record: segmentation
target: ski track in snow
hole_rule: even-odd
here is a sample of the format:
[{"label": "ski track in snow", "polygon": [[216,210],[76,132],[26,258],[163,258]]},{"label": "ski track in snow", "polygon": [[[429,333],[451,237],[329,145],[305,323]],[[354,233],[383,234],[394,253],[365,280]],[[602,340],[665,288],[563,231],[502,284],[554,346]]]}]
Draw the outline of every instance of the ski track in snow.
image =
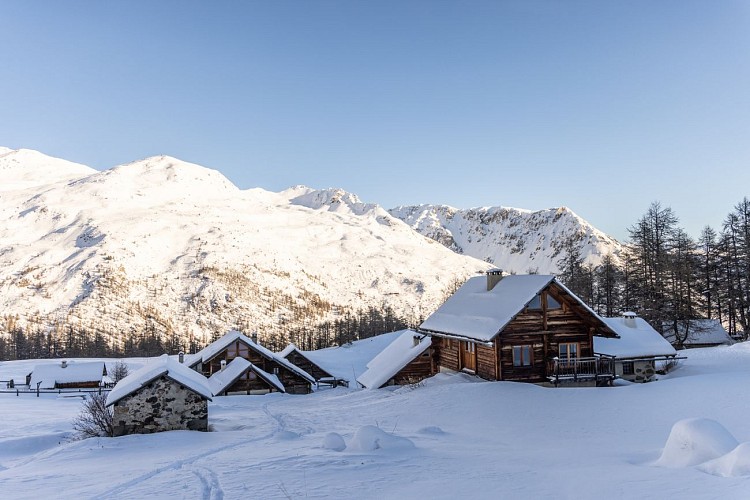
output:
[{"label": "ski track in snow", "polygon": [[[200,481],[202,488],[202,499],[207,500],[220,500],[224,499],[224,493],[217,473],[205,464],[198,465],[195,463],[212,456],[233,449],[238,449],[248,444],[266,440],[286,430],[285,413],[274,414],[269,408],[270,403],[266,403],[260,409],[274,422],[276,427],[270,432],[261,436],[248,439],[242,441],[219,447],[197,455],[176,461],[143,474],[133,479],[120,484],[100,494],[101,498],[116,497],[148,480],[168,471],[187,469]],[[306,430],[311,433],[311,428]],[[286,458],[281,462],[287,462]],[[263,465],[268,466],[268,462]]]}]

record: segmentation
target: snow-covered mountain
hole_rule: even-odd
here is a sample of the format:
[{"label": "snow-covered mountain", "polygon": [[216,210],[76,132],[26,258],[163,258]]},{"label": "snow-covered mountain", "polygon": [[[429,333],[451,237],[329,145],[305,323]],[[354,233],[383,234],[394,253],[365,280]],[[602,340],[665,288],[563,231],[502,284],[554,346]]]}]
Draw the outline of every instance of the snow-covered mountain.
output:
[{"label": "snow-covered mountain", "polygon": [[597,229],[566,207],[535,211],[501,207],[487,207],[462,210],[442,205],[401,206],[389,211],[391,215],[404,221],[415,230],[457,252],[483,260],[509,272],[523,273],[534,272],[545,274],[557,272],[560,259],[566,255],[564,248],[569,241],[579,247],[586,262],[597,265],[605,255],[610,254],[617,258],[621,250],[620,243]]},{"label": "snow-covered mountain", "polygon": [[0,334],[18,326],[54,331],[77,326],[121,339],[146,330],[204,340],[229,328],[259,331],[262,338],[292,326],[307,326],[370,306],[390,305],[397,313],[416,320],[432,312],[457,282],[494,266],[520,273],[529,271],[554,272],[565,242],[572,237],[592,263],[608,252],[618,253],[618,244],[565,208],[534,212],[503,208],[460,210],[439,206],[402,207],[389,211],[340,189],[318,190],[299,185],[276,194],[262,189],[240,190],[219,172],[166,156],[154,157],[101,171],[32,151],[0,149]]},{"label": "snow-covered mountain", "polygon": [[34,152],[2,150],[3,188],[0,192],[0,309],[5,319],[0,326],[7,331],[12,323],[47,329],[78,325],[121,338],[146,329],[195,336],[200,342],[231,327],[260,331],[261,337],[284,325],[306,325],[363,307],[390,304],[397,312],[416,318],[431,313],[454,283],[489,267],[486,263],[457,254],[420,235],[376,205],[364,205],[354,195],[334,190],[317,191],[299,186],[278,194],[260,189],[241,190],[216,171],[165,156],[153,157],[100,172]]}]

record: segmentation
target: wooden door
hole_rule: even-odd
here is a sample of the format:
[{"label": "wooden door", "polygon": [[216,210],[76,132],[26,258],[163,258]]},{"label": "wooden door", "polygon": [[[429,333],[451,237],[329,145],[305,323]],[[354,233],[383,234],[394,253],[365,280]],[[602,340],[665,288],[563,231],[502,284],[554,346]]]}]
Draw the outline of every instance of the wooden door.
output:
[{"label": "wooden door", "polygon": [[474,343],[462,341],[461,344],[461,363],[462,369],[467,370],[474,372],[476,371],[476,347]]}]

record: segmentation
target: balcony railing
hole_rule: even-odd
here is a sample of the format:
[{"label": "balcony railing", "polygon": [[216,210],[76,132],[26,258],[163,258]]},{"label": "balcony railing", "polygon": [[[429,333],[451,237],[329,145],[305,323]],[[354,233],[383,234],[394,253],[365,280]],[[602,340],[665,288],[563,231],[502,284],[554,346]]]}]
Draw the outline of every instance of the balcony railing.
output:
[{"label": "balcony railing", "polygon": [[615,378],[615,358],[610,356],[598,355],[594,357],[561,359],[556,357],[549,361],[548,370],[548,378],[556,385],[562,382],[595,381],[595,382],[611,380]]}]

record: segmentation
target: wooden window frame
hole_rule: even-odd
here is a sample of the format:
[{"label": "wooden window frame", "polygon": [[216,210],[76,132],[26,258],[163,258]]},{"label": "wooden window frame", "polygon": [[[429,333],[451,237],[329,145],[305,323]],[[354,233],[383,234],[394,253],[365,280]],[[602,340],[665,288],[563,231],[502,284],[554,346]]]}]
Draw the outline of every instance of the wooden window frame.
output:
[{"label": "wooden window frame", "polygon": [[[581,351],[580,342],[562,342],[558,344],[558,359],[566,362],[577,359],[581,357]],[[562,355],[562,345],[568,346],[575,345],[575,351],[576,355],[571,358],[570,353],[571,351],[569,347],[567,350],[567,354],[564,358]]]},{"label": "wooden window frame", "polygon": [[632,361],[623,361],[622,364],[622,374],[625,375],[634,375],[635,373],[635,369],[634,362]]},{"label": "wooden window frame", "polygon": [[523,345],[514,345],[511,347],[513,367],[516,368],[528,368],[533,366],[533,346],[529,344]]}]

